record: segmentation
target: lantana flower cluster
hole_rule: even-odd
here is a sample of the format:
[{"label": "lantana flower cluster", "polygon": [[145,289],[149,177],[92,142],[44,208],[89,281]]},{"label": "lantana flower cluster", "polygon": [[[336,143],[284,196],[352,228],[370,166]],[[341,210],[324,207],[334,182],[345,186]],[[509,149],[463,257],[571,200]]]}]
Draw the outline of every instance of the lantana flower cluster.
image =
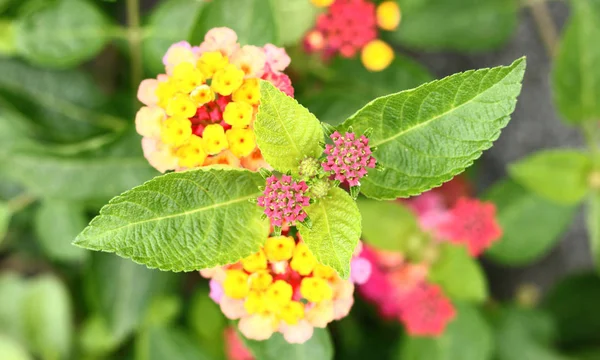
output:
[{"label": "lantana flower cluster", "polygon": [[321,7],[326,7],[326,11],[318,16],[315,28],[309,31],[305,36],[304,44],[307,52],[320,52],[325,59],[338,55],[350,59],[360,52],[363,64],[369,71],[380,71],[388,67],[394,57],[394,52],[391,46],[378,38],[378,29],[390,31],[395,30],[400,23],[401,13],[397,3],[393,0],[385,1],[377,6],[370,0],[313,0],[314,5]]},{"label": "lantana flower cluster", "polygon": [[207,33],[203,42],[198,46],[192,46],[184,41],[171,45],[163,59],[166,72],[155,79],[146,79],[139,85],[138,98],[145,105],[136,114],[136,130],[143,136],[142,143],[145,157],[158,171],[179,170],[218,163],[244,167],[255,170],[266,165],[256,146],[253,125],[260,99],[259,79],[268,80],[289,96],[294,96],[290,79],[283,72],[290,62],[290,58],[283,49],[270,44],[260,47],[238,44],[236,32],[228,28],[214,28]]},{"label": "lantana flower cluster", "polygon": [[256,340],[266,340],[276,332],[281,332],[286,340],[291,343],[303,343],[311,338],[315,327],[324,328],[332,321],[345,317],[349,312],[353,304],[354,284],[364,283],[370,275],[371,265],[360,253],[362,247],[358,247],[351,264],[350,280],[342,280],[333,269],[319,263],[298,235],[292,236],[287,228],[284,235],[269,237],[262,248],[257,252],[232,265],[201,271],[202,275],[210,279],[211,297],[220,307],[227,318],[238,321],[238,328],[245,337]]},{"label": "lantana flower cluster", "polygon": [[434,189],[415,198],[403,202],[417,215],[421,229],[427,231],[431,236],[431,242],[422,251],[420,259],[416,260],[407,254],[378,250],[365,246],[362,255],[374,265],[369,280],[358,289],[365,299],[376,304],[380,313],[384,318],[397,320],[403,323],[411,336],[434,336],[441,335],[450,321],[455,317],[456,312],[450,300],[443,292],[440,286],[428,282],[429,269],[436,261],[435,250],[440,244],[450,243],[456,246],[465,246],[471,256],[476,257],[502,236],[502,231],[495,218],[495,208],[493,204],[484,202],[465,196],[455,198],[449,190],[453,191],[466,188],[460,185],[461,179],[459,178],[438,189]]}]

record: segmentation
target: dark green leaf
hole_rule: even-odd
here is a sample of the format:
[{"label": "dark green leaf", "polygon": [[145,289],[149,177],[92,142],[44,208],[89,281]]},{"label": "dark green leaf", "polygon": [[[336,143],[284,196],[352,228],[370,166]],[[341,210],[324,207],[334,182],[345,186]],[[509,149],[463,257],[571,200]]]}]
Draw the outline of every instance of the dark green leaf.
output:
[{"label": "dark green leaf", "polygon": [[318,200],[305,209],[312,222],[311,229],[302,225],[299,230],[303,240],[320,263],[327,265],[336,270],[342,278],[347,279],[350,274],[350,262],[361,235],[361,216],[355,201],[343,190],[339,188],[332,188],[327,196]]},{"label": "dark green leaf", "polygon": [[403,45],[425,50],[445,50],[474,51],[489,50],[500,46],[505,43],[515,30],[517,25],[519,2],[515,0],[404,0],[399,3],[402,13],[402,19],[399,28],[390,36]]},{"label": "dark green leaf", "polygon": [[552,74],[554,97],[558,110],[567,121],[577,124],[587,121],[598,121],[600,117],[600,104],[597,100],[600,95],[600,72],[597,65],[600,60],[600,50],[595,39],[600,38],[600,2],[596,0],[577,0],[570,2],[571,8],[571,16],[563,31]]},{"label": "dark green leaf", "polygon": [[369,176],[362,180],[362,191],[366,196],[378,199],[393,199],[417,194],[441,184],[461,172],[491,146],[493,141],[500,135],[500,131],[508,122],[521,89],[521,82],[525,69],[525,59],[518,59],[511,66],[465,72],[423,85],[413,90],[405,91],[376,99],[360,110],[341,125],[344,130],[352,126],[357,133],[373,128],[370,145],[378,147],[375,156],[384,169],[383,171],[370,171]]},{"label": "dark green leaf", "polygon": [[72,242],[76,237],[85,227],[87,223],[87,219],[83,208],[80,204],[56,199],[50,199],[43,202],[37,211],[35,219],[35,229],[41,246],[49,257],[60,261],[82,261],[87,257],[88,252],[73,245]]},{"label": "dark green leaf", "polygon": [[382,250],[406,252],[409,240],[413,236],[421,233],[415,215],[405,206],[397,203],[387,202],[381,202],[360,198],[357,202],[362,218],[362,230],[363,240],[370,245]]},{"label": "dark green leaf", "polygon": [[201,43],[204,39],[205,34],[211,29],[217,27],[228,27],[236,31],[239,41],[242,45],[249,45],[262,46],[267,43],[278,43],[277,34],[278,30],[275,21],[275,14],[270,0],[220,0],[212,1],[206,5],[199,18],[196,26],[192,31],[192,43]]},{"label": "dark green leaf", "polygon": [[476,302],[482,302],[486,300],[488,296],[487,282],[482,269],[477,260],[471,257],[468,253],[465,247],[458,246],[451,244],[445,244],[440,247],[440,257],[432,266],[429,273],[429,280],[434,283],[439,284],[447,295],[454,300],[460,300]]},{"label": "dark green leaf", "polygon": [[94,357],[100,357],[105,356],[109,353],[114,351],[118,347],[120,339],[116,339],[104,317],[100,315],[93,315],[84,321],[79,332],[79,343],[84,354]]},{"label": "dark green leaf", "polygon": [[563,204],[569,205],[579,203],[586,194],[588,177],[591,167],[591,160],[587,154],[576,150],[557,149],[538,152],[509,166],[509,172],[512,178],[529,190],[547,199]]},{"label": "dark green leaf", "polygon": [[477,309],[469,305],[457,303],[457,318],[450,323],[442,336],[436,337],[417,337],[405,336],[402,341],[397,360],[488,360],[492,358],[493,342],[493,335],[489,327]]},{"label": "dark green leaf", "polygon": [[7,203],[2,201],[0,201],[0,244],[1,244],[3,240],[8,229],[9,224],[11,216],[12,215]]},{"label": "dark green leaf", "polygon": [[497,219],[503,231],[503,237],[486,251],[486,256],[502,264],[518,266],[527,264],[539,259],[552,249],[571,222],[575,213],[576,207],[557,204],[547,200],[525,189],[510,179],[505,179],[490,189],[485,198],[495,204],[497,209]]},{"label": "dark green leaf", "polygon": [[217,358],[223,358],[225,346],[224,344],[224,330],[227,325],[227,321],[219,307],[209,296],[209,291],[205,288],[199,288],[194,294],[191,300],[189,313],[186,319],[188,326],[195,332],[195,338],[205,351]]},{"label": "dark green leaf", "polygon": [[315,328],[313,336],[308,341],[303,344],[291,344],[286,341],[280,333],[276,333],[269,339],[265,341],[255,341],[246,339],[242,337],[244,342],[256,359],[267,360],[277,360],[281,359],[292,360],[332,360],[334,354],[332,341],[329,332],[325,329]]},{"label": "dark green leaf", "polygon": [[180,329],[174,328],[153,327],[144,331],[137,336],[135,346],[135,360],[162,360],[166,359],[189,360],[210,360],[211,358],[205,354],[195,341],[190,338],[186,332]]},{"label": "dark green leaf", "polygon": [[275,169],[282,172],[290,171],[297,173],[299,163],[306,157],[318,158],[323,153],[323,148],[320,144],[324,139],[323,131],[320,123],[316,117],[294,99],[288,96],[266,81],[261,81],[261,101],[254,127],[257,144],[265,160]]},{"label": "dark green leaf", "polygon": [[592,252],[597,268],[600,268],[600,191],[595,189],[590,195],[588,202],[587,213],[587,226],[589,237],[590,245]]},{"label": "dark green leaf", "polygon": [[174,271],[191,271],[234,263],[244,257],[256,252],[268,235],[269,223],[261,219],[262,209],[249,201],[260,195],[259,186],[264,185],[264,180],[259,174],[244,170],[216,166],[183,172],[171,173],[157,177],[111,200],[74,242],[79,246],[94,250],[112,252],[152,268]]},{"label": "dark green leaf", "polygon": [[22,315],[23,303],[27,288],[25,280],[21,278],[19,274],[11,272],[5,272],[0,277],[0,305],[0,329],[2,329],[2,333],[22,343],[26,342],[25,326]]},{"label": "dark green leaf", "polygon": [[108,23],[100,11],[86,0],[59,0],[57,1],[49,2],[24,16],[18,20],[16,31],[16,43],[19,53],[30,62],[46,66],[60,68],[72,67],[96,55],[104,46],[108,38]]}]

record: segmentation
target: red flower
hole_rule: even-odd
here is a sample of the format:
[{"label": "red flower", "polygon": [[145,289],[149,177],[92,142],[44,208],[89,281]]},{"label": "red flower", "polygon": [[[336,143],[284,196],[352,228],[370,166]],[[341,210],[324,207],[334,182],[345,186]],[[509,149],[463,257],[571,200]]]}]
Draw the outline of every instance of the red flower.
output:
[{"label": "red flower", "polygon": [[423,284],[417,287],[403,299],[402,310],[400,317],[401,321],[405,324],[408,334],[412,336],[437,336],[442,334],[448,322],[455,318],[456,312],[452,304],[443,294],[440,288],[434,285]]},{"label": "red flower", "polygon": [[495,204],[480,201],[476,199],[460,198],[449,212],[449,216],[447,221],[440,225],[439,230],[440,234],[451,242],[457,244],[465,244],[472,256],[478,256],[494,242],[502,236],[502,230],[497,222],[495,217],[496,213]]}]

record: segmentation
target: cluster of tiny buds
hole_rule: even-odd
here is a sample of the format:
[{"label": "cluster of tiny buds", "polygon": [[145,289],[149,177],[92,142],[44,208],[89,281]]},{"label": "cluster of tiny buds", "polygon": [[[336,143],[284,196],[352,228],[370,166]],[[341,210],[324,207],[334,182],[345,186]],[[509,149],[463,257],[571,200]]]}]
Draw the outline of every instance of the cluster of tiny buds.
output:
[{"label": "cluster of tiny buds", "polygon": [[263,191],[263,195],[257,198],[258,205],[264,208],[264,213],[270,220],[272,224],[279,232],[284,223],[291,225],[297,223],[306,223],[309,221],[306,213],[303,208],[310,205],[310,199],[307,195],[308,189],[308,185],[303,181],[294,181],[290,175],[283,175],[280,180],[276,176],[272,175],[266,178],[266,185]]}]

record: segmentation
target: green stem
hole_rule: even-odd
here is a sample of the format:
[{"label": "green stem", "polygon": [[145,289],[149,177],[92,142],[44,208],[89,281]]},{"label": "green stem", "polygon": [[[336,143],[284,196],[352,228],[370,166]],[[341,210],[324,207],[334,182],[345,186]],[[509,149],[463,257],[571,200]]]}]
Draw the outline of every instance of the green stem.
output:
[{"label": "green stem", "polygon": [[141,41],[142,37],[140,25],[140,21],[139,0],[126,0],[127,16],[127,22],[128,28],[127,35],[130,51],[130,59],[131,79],[132,89],[136,89],[141,81],[143,74],[142,52],[141,45]]},{"label": "green stem", "polygon": [[558,31],[547,5],[546,1],[534,0],[526,0],[526,4],[530,9],[539,34],[543,42],[549,57],[552,58],[556,55],[559,40]]},{"label": "green stem", "polygon": [[37,199],[34,195],[27,193],[23,193],[19,195],[18,195],[10,200],[9,200],[7,204],[8,208],[11,213],[15,213],[20,211],[32,203]]}]

